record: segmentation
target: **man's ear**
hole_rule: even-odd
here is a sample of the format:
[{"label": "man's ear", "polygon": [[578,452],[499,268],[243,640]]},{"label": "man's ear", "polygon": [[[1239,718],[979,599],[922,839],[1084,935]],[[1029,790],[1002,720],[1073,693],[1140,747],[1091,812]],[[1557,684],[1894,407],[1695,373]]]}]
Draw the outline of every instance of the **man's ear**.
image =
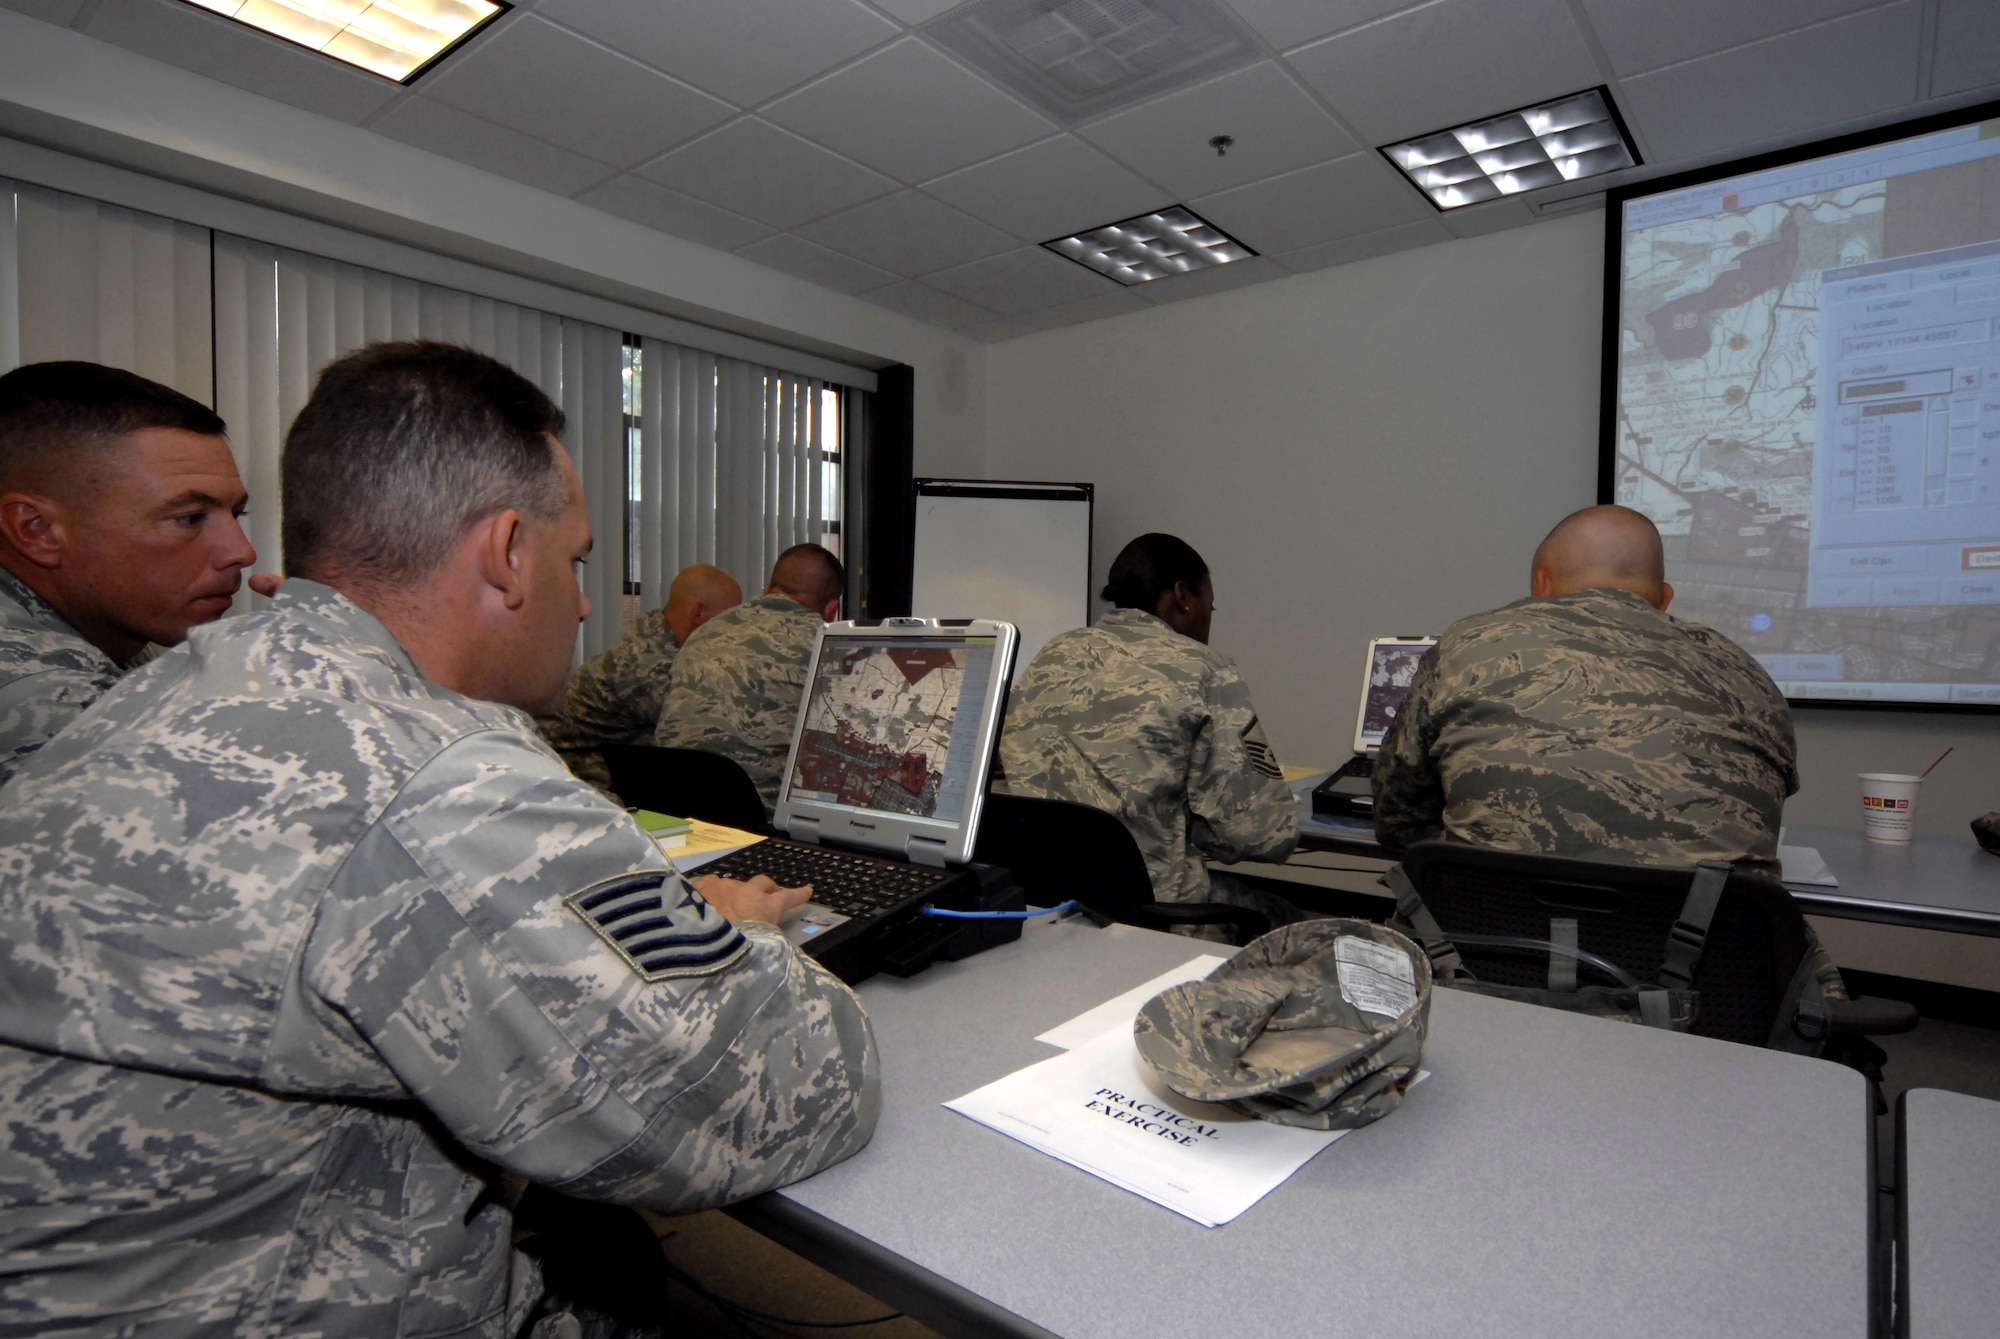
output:
[{"label": "man's ear", "polygon": [[824,603],[820,610],[822,617],[822,621],[830,623],[837,620],[841,596],[836,595]]},{"label": "man's ear", "polygon": [[527,559],[524,550],[527,538],[522,516],[516,509],[506,509],[479,520],[473,527],[472,543],[477,555],[480,575],[487,586],[500,595],[505,608],[516,610],[525,602],[527,590],[525,572]]},{"label": "man's ear", "polygon": [[1672,601],[1675,593],[1671,584],[1663,581],[1661,585],[1662,595],[1656,606],[1661,612],[1665,612]]},{"label": "man's ear", "polygon": [[1535,567],[1531,569],[1531,596],[1545,598],[1554,594],[1555,582],[1553,574],[1547,568]]},{"label": "man's ear", "polygon": [[31,562],[48,569],[60,568],[64,551],[71,537],[71,519],[67,508],[47,496],[28,491],[16,491],[0,495],[0,538]]}]

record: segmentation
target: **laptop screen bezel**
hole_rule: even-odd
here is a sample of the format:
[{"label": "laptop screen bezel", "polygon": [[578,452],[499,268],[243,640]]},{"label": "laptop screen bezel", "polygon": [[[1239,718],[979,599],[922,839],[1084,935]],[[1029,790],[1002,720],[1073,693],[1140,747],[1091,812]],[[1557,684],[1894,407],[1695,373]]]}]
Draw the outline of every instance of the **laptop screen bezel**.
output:
[{"label": "laptop screen bezel", "polygon": [[[908,618],[880,621],[857,620],[822,625],[809,663],[774,812],[774,827],[794,839],[856,847],[889,857],[914,858],[913,845],[922,846],[928,863],[964,864],[971,858],[1003,718],[1006,694],[1018,645],[1018,631],[1013,624],[995,620],[962,621]],[[965,641],[994,638],[994,654],[989,658],[978,731],[974,741],[976,756],[964,813],[956,822],[851,807],[792,792],[797,758],[823,656],[845,645],[899,640],[936,642],[940,638]]]},{"label": "laptop screen bezel", "polygon": [[1368,644],[1356,706],[1356,720],[1353,741],[1353,752],[1357,754],[1372,754],[1379,748],[1381,740],[1369,741],[1366,732],[1368,697],[1379,647],[1417,647],[1428,648],[1435,645],[1438,639],[1433,636],[1405,637],[1375,637]]}]

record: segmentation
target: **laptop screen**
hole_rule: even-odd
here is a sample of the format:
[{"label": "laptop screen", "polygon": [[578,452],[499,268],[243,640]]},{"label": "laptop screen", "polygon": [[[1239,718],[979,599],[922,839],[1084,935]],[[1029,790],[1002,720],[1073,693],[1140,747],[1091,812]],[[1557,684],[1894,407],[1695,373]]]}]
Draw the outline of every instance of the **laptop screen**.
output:
[{"label": "laptop screen", "polygon": [[953,841],[968,831],[986,788],[1015,641],[1012,625],[981,621],[955,627],[924,620],[899,620],[887,627],[837,623],[821,631],[779,802],[779,826],[790,829],[792,819],[809,818],[820,836],[854,842],[894,854],[906,854],[911,836],[969,849],[970,841]]},{"label": "laptop screen", "polygon": [[1435,637],[1381,638],[1370,641],[1354,745],[1355,752],[1371,751],[1380,747],[1410,686],[1422,655],[1436,642]]}]

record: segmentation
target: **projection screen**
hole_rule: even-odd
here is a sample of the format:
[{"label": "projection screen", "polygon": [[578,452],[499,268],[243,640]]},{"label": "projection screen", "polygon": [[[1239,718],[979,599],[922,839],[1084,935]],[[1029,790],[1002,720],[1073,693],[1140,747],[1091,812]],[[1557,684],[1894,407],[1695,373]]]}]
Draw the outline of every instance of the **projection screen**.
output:
[{"label": "projection screen", "polygon": [[1675,614],[1722,630],[1760,659],[1793,701],[2000,708],[2000,103],[1609,193],[1601,497],[1645,511],[1665,535]]}]

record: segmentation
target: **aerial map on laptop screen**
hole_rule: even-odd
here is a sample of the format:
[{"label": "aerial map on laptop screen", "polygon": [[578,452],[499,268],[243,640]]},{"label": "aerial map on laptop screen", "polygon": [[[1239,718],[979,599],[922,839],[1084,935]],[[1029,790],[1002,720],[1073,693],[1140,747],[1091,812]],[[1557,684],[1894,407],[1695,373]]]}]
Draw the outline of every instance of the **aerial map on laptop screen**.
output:
[{"label": "aerial map on laptop screen", "polygon": [[979,702],[987,688],[993,640],[844,641],[823,648],[796,751],[790,796],[883,812],[956,822],[963,815],[979,724]]}]

